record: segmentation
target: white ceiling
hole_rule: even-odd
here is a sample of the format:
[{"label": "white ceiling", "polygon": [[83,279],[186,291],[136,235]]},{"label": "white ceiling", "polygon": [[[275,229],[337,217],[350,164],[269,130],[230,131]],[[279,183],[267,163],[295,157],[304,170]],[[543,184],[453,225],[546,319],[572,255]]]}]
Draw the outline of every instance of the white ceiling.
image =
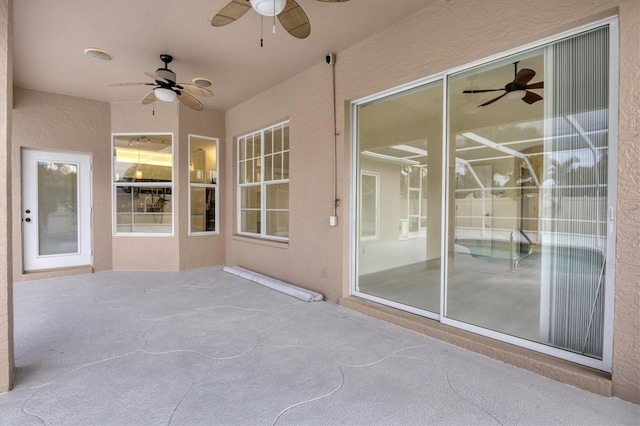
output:
[{"label": "white ceiling", "polygon": [[[138,102],[150,90],[147,86],[107,87],[104,83],[135,82],[152,82],[143,72],[153,72],[163,65],[159,58],[160,53],[171,54],[175,59],[169,66],[177,75],[178,81],[188,83],[197,76],[214,80],[215,97],[201,100],[208,109],[226,110],[317,63],[324,62],[327,52],[338,53],[438,0],[352,0],[341,3],[328,3],[312,0],[297,0],[311,21],[311,35],[306,39],[299,40],[291,36],[276,22],[276,33],[272,34],[273,18],[264,18],[264,47],[260,47],[261,18],[253,9],[231,25],[217,28],[210,26],[210,19],[229,0],[14,0],[14,31],[13,35],[14,85],[21,87],[111,102]],[[83,51],[87,46],[110,51],[116,57],[111,62],[86,57]]]}]

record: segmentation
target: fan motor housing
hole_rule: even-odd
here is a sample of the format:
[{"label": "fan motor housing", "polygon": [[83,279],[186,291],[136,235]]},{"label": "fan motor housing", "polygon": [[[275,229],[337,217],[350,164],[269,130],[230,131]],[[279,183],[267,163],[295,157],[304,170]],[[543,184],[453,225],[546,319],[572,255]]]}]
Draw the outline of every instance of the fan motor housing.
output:
[{"label": "fan motor housing", "polygon": [[156,70],[156,74],[157,76],[162,78],[173,83],[177,82],[176,81],[176,74],[172,71],[168,69],[162,68],[160,68]]}]

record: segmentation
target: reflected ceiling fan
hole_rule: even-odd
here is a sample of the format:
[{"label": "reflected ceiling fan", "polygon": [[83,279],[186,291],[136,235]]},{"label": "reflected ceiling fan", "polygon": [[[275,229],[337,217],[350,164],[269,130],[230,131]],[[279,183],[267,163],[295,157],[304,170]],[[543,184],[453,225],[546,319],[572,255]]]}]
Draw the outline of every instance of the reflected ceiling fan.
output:
[{"label": "reflected ceiling fan", "polygon": [[145,82],[121,83],[105,84],[108,86],[135,86],[140,85],[153,86],[153,90],[145,95],[142,100],[142,104],[149,104],[157,100],[165,102],[171,102],[177,99],[186,106],[197,111],[202,111],[205,107],[193,95],[205,97],[210,97],[214,96],[213,92],[205,88],[193,84],[181,83],[176,83],[176,75],[172,70],[168,69],[168,64],[172,62],[173,56],[166,54],[161,54],[160,58],[164,64],[164,68],[158,68],[155,73],[145,72],[145,74],[156,82]]},{"label": "reflected ceiling fan", "polygon": [[535,75],[535,71],[527,68],[518,71],[517,67],[518,61],[514,63],[514,80],[506,84],[504,88],[500,89],[463,90],[463,93],[468,93],[472,94],[499,91],[504,91],[504,93],[478,106],[481,107],[491,104],[504,97],[511,99],[521,99],[528,104],[532,104],[543,99],[542,96],[528,90],[531,89],[544,89],[544,82],[542,81],[536,83],[528,84]]},{"label": "reflected ceiling fan", "polygon": [[[256,12],[263,16],[274,16],[274,33],[275,31],[275,16],[277,16],[281,24],[289,34],[299,39],[303,39],[309,36],[310,32],[310,23],[308,18],[304,11],[295,0],[231,0],[216,13],[211,20],[211,25],[215,27],[219,27],[227,25],[235,21],[244,15],[248,11],[253,8]],[[324,2],[344,2],[349,0],[316,0]]]}]

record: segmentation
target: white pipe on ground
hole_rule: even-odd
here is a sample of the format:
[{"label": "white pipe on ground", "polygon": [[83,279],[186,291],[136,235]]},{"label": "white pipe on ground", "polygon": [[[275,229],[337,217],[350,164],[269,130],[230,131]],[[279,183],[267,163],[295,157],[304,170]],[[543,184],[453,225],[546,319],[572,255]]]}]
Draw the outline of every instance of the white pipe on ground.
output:
[{"label": "white pipe on ground", "polygon": [[272,289],[299,299],[308,302],[323,301],[324,297],[322,294],[309,290],[301,288],[265,275],[237,266],[224,266],[223,271],[260,284]]}]

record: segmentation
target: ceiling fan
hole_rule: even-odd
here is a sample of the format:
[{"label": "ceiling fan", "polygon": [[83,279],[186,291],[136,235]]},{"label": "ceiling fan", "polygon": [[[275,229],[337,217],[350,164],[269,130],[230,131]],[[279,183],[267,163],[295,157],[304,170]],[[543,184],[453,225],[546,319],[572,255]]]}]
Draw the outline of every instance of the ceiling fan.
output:
[{"label": "ceiling fan", "polygon": [[153,90],[145,95],[142,100],[142,104],[149,104],[157,100],[165,102],[171,102],[177,99],[186,106],[197,111],[202,111],[204,107],[193,95],[205,97],[210,97],[214,96],[213,92],[203,87],[191,84],[183,83],[176,83],[176,74],[168,68],[168,64],[172,62],[173,56],[166,54],[161,54],[160,59],[164,64],[164,68],[158,68],[155,73],[145,72],[146,75],[156,82],[152,83],[148,82],[118,83],[106,84],[108,86],[135,86],[140,85],[153,86]]},{"label": "ceiling fan", "polygon": [[[249,10],[253,8],[256,12],[263,16],[274,16],[274,33],[275,31],[275,16],[277,16],[281,24],[289,34],[299,39],[303,39],[309,36],[310,32],[310,23],[308,18],[303,10],[295,0],[231,0],[216,13],[211,20],[211,25],[215,27],[220,27],[232,23],[241,17]],[[344,2],[349,0],[316,0],[324,2]]]},{"label": "ceiling fan", "polygon": [[489,105],[506,96],[509,99],[521,99],[528,104],[532,104],[543,99],[542,96],[528,90],[531,89],[540,89],[544,88],[544,82],[542,81],[536,83],[528,84],[535,75],[535,71],[527,68],[518,71],[517,67],[518,61],[514,63],[514,80],[506,84],[504,88],[498,89],[468,90],[464,90],[463,93],[481,93],[497,91],[505,91],[505,93],[482,104],[478,107]]}]

